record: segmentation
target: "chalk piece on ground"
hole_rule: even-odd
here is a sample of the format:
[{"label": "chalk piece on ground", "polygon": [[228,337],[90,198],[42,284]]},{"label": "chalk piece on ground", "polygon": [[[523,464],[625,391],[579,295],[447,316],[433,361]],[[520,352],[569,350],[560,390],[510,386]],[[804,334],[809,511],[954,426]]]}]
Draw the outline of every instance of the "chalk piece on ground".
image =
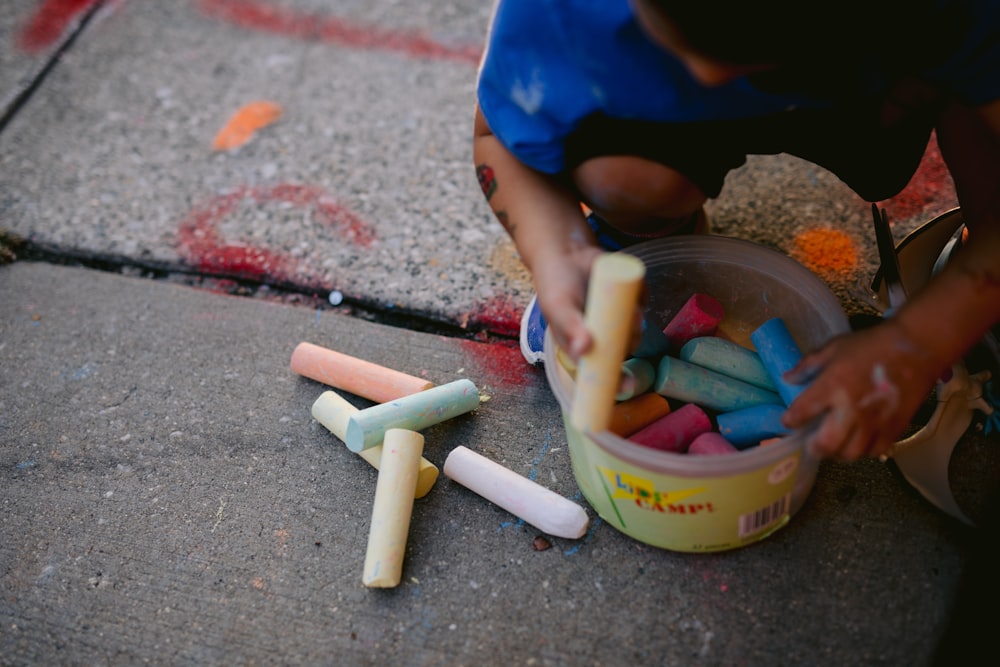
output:
[{"label": "chalk piece on ground", "polygon": [[633,357],[625,361],[622,365],[622,374],[630,386],[625,390],[620,390],[614,398],[618,401],[624,401],[644,393],[652,387],[656,377],[656,370],[651,362],[641,358]]},{"label": "chalk piece on ground", "polygon": [[383,403],[428,389],[434,386],[432,382],[364,360],[307,342],[302,342],[294,349],[290,364],[293,371],[308,378],[377,403]]},{"label": "chalk piece on ground", "polygon": [[673,411],[630,436],[628,440],[637,444],[660,450],[677,453],[684,453],[693,439],[701,434],[712,430],[712,423],[706,412],[694,403],[688,403]]},{"label": "chalk piece on ground", "polygon": [[[313,417],[341,441],[346,443],[346,433],[349,417],[360,410],[334,391],[325,391],[314,402],[311,411]],[[433,486],[439,474],[437,466],[421,456],[415,493],[415,498],[420,498],[427,494]],[[356,453],[378,470],[382,456],[383,444]]]},{"label": "chalk piece on ground", "polygon": [[574,428],[582,432],[595,432],[607,430],[631,333],[633,317],[645,274],[645,265],[637,257],[620,252],[601,255],[594,261],[589,282],[584,315],[585,325],[592,338],[591,349],[581,357],[576,373],[573,401],[570,412],[570,422]]},{"label": "chalk piece on ground", "polygon": [[401,429],[390,429],[385,434],[382,462],[376,487],[363,573],[363,584],[368,587],[388,588],[397,586],[400,582],[414,500],[419,464],[425,439],[418,433]]},{"label": "chalk piece on ground", "polygon": [[762,362],[785,404],[788,405],[805,389],[805,385],[794,385],[783,379],[784,374],[798,364],[802,357],[801,351],[784,322],[781,318],[773,318],[766,321],[751,334],[751,339]]},{"label": "chalk piece on ground", "polygon": [[619,403],[614,406],[608,430],[621,437],[626,438],[669,413],[671,409],[669,402],[662,396],[651,391]]},{"label": "chalk piece on ground", "polygon": [[345,443],[351,451],[358,452],[375,446],[381,442],[386,430],[396,428],[418,431],[476,409],[480,403],[480,395],[475,385],[469,379],[461,379],[397,399],[367,408],[349,416],[346,432]]},{"label": "chalk piece on ground", "polygon": [[781,403],[781,397],[776,393],[676,358],[665,356],[660,361],[654,391],[664,396],[685,402],[696,403],[701,406],[715,411],[726,412],[756,405]]},{"label": "chalk piece on ground", "polygon": [[725,315],[723,305],[715,298],[707,294],[694,293],[684,304],[662,331],[669,340],[671,350],[676,351],[693,338],[701,336],[712,336]]},{"label": "chalk piece on ground", "polygon": [[589,522],[586,512],[581,506],[479,454],[462,446],[458,446],[449,453],[442,470],[446,476],[542,531],[553,536],[572,539],[578,539],[586,533]]},{"label": "chalk piece on ground", "polygon": [[701,455],[705,456],[722,455],[737,453],[739,450],[735,447],[718,432],[710,431],[699,435],[691,442],[687,452],[690,455]]},{"label": "chalk piece on ground", "polygon": [[742,449],[755,445],[768,438],[786,435],[791,432],[782,423],[781,419],[786,409],[784,405],[759,405],[717,415],[717,421],[719,432],[737,448]]},{"label": "chalk piece on ground", "polygon": [[688,341],[679,351],[679,358],[690,363],[712,370],[773,392],[777,389],[756,352],[732,342],[716,336],[702,336]]}]

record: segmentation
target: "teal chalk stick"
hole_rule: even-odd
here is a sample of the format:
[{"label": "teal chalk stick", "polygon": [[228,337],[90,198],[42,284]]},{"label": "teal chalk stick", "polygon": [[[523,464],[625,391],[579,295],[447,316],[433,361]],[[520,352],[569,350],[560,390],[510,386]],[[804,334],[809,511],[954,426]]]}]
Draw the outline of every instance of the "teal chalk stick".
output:
[{"label": "teal chalk stick", "polygon": [[654,391],[666,397],[693,403],[718,412],[727,412],[762,404],[781,404],[781,398],[775,393],[736,379],[673,357],[663,357],[660,362]]},{"label": "teal chalk stick", "polygon": [[614,397],[618,401],[623,401],[638,395],[644,393],[651,388],[656,378],[656,370],[651,362],[641,358],[633,357],[625,361],[622,366],[622,374],[633,379],[634,383],[628,391],[621,391]]},{"label": "teal chalk stick", "polygon": [[349,417],[345,435],[345,443],[350,450],[356,453],[375,446],[382,442],[386,430],[396,428],[418,431],[476,409],[480,403],[479,391],[471,380],[463,379],[437,386],[391,401],[360,410]]},{"label": "teal chalk stick", "polygon": [[734,342],[716,336],[706,336],[692,339],[682,347],[678,356],[685,361],[706,368],[771,391],[778,391],[763,363],[757,353]]}]

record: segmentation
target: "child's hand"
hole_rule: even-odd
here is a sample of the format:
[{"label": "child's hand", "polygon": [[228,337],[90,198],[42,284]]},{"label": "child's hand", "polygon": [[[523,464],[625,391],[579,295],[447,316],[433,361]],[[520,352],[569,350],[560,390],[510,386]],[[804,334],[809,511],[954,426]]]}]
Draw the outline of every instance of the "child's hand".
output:
[{"label": "child's hand", "polygon": [[817,456],[849,461],[868,456],[875,457],[889,452],[946,368],[912,343],[903,328],[895,320],[888,320],[870,329],[836,338],[816,353],[806,356],[787,378],[798,383],[811,383],[787,409],[784,419],[785,425],[793,429],[805,428],[815,419],[820,418],[819,426],[812,434],[807,444]]},{"label": "child's hand", "polygon": [[[573,247],[561,253],[548,254],[543,261],[536,263],[533,275],[538,301],[556,343],[576,362],[590,349],[593,341],[590,333],[585,327],[584,314],[586,292],[593,263],[604,251],[597,246],[589,243]],[[642,314],[638,302],[633,313],[631,350],[638,344]]]}]

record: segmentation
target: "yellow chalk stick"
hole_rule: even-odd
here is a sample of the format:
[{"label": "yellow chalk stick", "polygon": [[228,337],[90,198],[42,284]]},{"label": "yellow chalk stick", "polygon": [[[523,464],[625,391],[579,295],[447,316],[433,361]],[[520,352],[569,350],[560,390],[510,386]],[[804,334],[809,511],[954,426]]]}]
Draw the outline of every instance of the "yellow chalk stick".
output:
[{"label": "yellow chalk stick", "polygon": [[414,499],[418,470],[424,442],[423,436],[416,432],[403,429],[389,429],[385,435],[383,454],[376,487],[363,574],[363,584],[368,587],[387,588],[397,586],[400,581]]},{"label": "yellow chalk stick", "polygon": [[575,389],[571,414],[571,423],[577,430],[594,432],[606,430],[610,421],[622,367],[630,337],[634,311],[645,274],[645,267],[641,260],[624,252],[601,255],[593,264],[585,308],[585,324],[593,339],[592,348],[581,357],[576,374]]},{"label": "yellow chalk stick", "polygon": [[[334,391],[324,391],[314,403],[311,411],[314,418],[340,440],[346,443],[346,430],[350,415],[357,413],[360,410]],[[439,475],[439,469],[433,463],[422,457],[420,461],[417,483],[415,493],[415,498],[420,498],[427,494],[435,483]],[[357,454],[378,470],[382,456],[383,444],[361,451]]]},{"label": "yellow chalk stick", "polygon": [[669,413],[671,408],[666,398],[654,392],[648,392],[616,404],[613,408],[608,430],[621,437],[626,438]]},{"label": "yellow chalk stick", "polygon": [[383,403],[422,391],[435,385],[430,381],[307,342],[301,342],[293,351],[290,364],[293,371],[306,377],[378,403]]}]

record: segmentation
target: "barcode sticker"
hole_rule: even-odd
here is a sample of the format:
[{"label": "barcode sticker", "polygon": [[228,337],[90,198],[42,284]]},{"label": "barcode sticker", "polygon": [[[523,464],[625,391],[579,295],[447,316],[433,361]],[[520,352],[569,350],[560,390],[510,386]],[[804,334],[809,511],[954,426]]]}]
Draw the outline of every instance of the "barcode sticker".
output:
[{"label": "barcode sticker", "polygon": [[760,509],[750,512],[739,517],[739,537],[744,538],[762,531],[783,519],[789,510],[791,494],[789,493],[771,504]]}]

